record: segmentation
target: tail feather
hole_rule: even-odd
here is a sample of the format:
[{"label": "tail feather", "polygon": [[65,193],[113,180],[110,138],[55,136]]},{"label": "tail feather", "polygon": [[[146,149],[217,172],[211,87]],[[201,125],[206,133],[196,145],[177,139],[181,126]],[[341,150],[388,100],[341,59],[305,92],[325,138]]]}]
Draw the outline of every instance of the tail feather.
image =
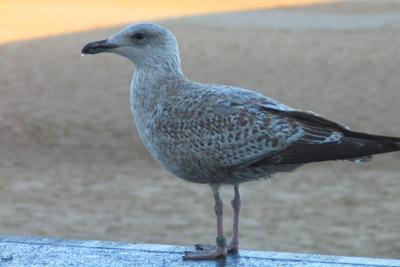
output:
[{"label": "tail feather", "polygon": [[347,130],[343,131],[344,137],[337,143],[307,144],[293,144],[283,151],[270,157],[260,160],[252,165],[277,164],[300,164],[323,161],[334,160],[353,160],[371,157],[371,155],[396,151],[400,151],[400,138],[381,136],[362,133]]}]

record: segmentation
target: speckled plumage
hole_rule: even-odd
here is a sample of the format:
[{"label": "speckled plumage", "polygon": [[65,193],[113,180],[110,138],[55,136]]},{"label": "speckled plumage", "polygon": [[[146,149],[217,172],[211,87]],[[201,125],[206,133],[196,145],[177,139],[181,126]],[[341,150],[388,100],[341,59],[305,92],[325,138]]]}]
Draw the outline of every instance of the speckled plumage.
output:
[{"label": "speckled plumage", "polygon": [[208,251],[188,254],[185,259],[209,259],[226,255],[227,248],[223,232],[222,215],[222,202],[219,196],[218,189],[220,184],[234,184],[235,196],[232,202],[234,210],[234,228],[232,241],[228,249],[236,252],[238,248],[238,223],[240,204],[239,183],[255,179],[266,178],[277,172],[291,171],[306,163],[329,160],[345,160],[364,159],[374,154],[400,150],[400,139],[354,132],[341,125],[310,112],[297,111],[277,101],[252,91],[230,86],[197,83],[185,78],[181,69],[177,42],[173,34],[163,27],[153,24],[139,24],[128,27],[106,40],[90,43],[83,49],[83,53],[94,54],[101,52],[112,52],[123,56],[134,62],[136,66],[130,92],[132,113],[142,141],[150,153],[160,164],[180,178],[193,182],[210,184],[214,194],[218,228],[217,249]]},{"label": "speckled plumage", "polygon": [[[251,163],[263,157],[270,155],[283,149],[300,138],[305,132],[297,125],[288,124],[285,119],[277,115],[269,113],[267,109],[288,110],[292,109],[274,100],[248,90],[228,86],[196,83],[189,80],[184,77],[180,68],[179,57],[176,40],[170,32],[156,25],[145,24],[137,26],[136,31],[142,27],[149,27],[164,34],[170,39],[165,50],[154,45],[150,50],[154,53],[138,59],[137,55],[133,60],[137,66],[131,86],[131,108],[141,138],[145,146],[160,164],[176,175],[186,180],[201,183],[209,183],[213,182],[233,184],[254,179],[267,177],[278,171],[285,171],[294,169],[298,164],[293,165],[263,166],[251,167]],[[110,38],[111,42],[120,42],[122,36],[133,29],[128,28]]]},{"label": "speckled plumage", "polygon": [[[158,85],[163,93],[151,95],[147,93],[148,89],[140,78],[140,70],[138,70],[131,88],[132,111],[143,142],[152,155],[167,169],[185,180],[202,183],[223,183],[234,184],[240,182],[269,176],[279,170],[288,170],[296,166],[265,166],[251,167],[250,164],[261,158],[283,149],[290,143],[295,141],[303,135],[303,130],[297,126],[288,124],[278,116],[269,113],[262,107],[289,109],[271,99],[266,98],[256,93],[233,87],[195,83],[185,79],[179,80],[164,80]],[[142,91],[144,98],[139,96]]]}]

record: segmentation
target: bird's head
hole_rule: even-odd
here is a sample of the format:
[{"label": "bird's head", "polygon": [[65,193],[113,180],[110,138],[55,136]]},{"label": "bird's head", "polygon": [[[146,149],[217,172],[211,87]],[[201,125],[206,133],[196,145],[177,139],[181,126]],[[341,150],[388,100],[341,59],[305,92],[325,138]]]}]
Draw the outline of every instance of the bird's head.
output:
[{"label": "bird's head", "polygon": [[169,63],[175,61],[179,64],[179,54],[177,41],[172,33],[168,30],[160,25],[147,23],[142,23],[129,26],[107,39],[88,43],[82,50],[82,54],[96,54],[105,52],[118,54],[131,60],[138,66],[148,64],[156,64]]}]

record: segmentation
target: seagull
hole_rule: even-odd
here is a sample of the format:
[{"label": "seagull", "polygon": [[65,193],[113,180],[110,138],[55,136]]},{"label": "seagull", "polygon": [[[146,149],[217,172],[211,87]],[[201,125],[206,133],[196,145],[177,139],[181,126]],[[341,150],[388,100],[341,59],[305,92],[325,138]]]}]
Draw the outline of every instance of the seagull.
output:
[{"label": "seagull", "polygon": [[[241,203],[239,183],[271,177],[275,173],[293,171],[306,163],[334,160],[366,161],[374,154],[396,151],[400,150],[400,138],[382,136],[353,131],[346,127],[314,113],[297,110],[256,92],[232,86],[200,83],[192,81],[185,77],[181,69],[178,45],[173,33],[160,25],[148,23],[142,23],[129,26],[107,39],[88,43],[82,50],[82,54],[114,53],[128,59],[134,63],[135,68],[130,89],[130,101],[132,113],[141,139],[146,148],[161,165],[176,176],[188,181],[210,185],[215,202],[214,208],[217,221],[216,246],[196,245],[196,251],[188,252],[183,256],[183,260],[203,260],[223,258],[229,253],[238,253],[239,214]],[[233,235],[232,240],[227,244],[223,229],[223,204],[219,194],[220,185],[233,185],[234,197],[231,202],[234,212]]]}]

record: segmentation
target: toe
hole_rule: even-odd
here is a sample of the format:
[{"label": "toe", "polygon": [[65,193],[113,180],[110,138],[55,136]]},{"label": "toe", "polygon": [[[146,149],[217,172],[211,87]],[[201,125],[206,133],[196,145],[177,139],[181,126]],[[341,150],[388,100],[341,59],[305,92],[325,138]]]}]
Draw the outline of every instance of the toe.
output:
[{"label": "toe", "polygon": [[231,254],[235,254],[238,253],[238,247],[236,246],[230,246],[229,248],[228,246],[227,252]]},{"label": "toe", "polygon": [[217,247],[216,249],[209,251],[200,251],[184,253],[186,254],[183,256],[183,260],[210,260],[214,259],[225,258],[227,253],[226,252],[226,248],[219,248]]},{"label": "toe", "polygon": [[216,248],[216,246],[204,244],[196,244],[194,245],[196,249],[196,250],[200,250],[204,251],[211,250],[215,250]]}]

